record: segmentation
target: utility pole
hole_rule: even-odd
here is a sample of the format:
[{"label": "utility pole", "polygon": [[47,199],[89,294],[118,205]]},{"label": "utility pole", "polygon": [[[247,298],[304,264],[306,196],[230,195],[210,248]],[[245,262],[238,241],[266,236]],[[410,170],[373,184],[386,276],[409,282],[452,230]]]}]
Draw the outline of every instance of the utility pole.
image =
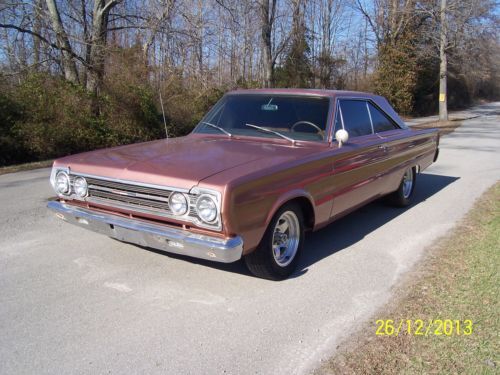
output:
[{"label": "utility pole", "polygon": [[441,0],[440,19],[441,28],[440,29],[440,60],[439,83],[439,121],[448,121],[447,99],[447,50],[446,52],[447,44],[447,0]]}]

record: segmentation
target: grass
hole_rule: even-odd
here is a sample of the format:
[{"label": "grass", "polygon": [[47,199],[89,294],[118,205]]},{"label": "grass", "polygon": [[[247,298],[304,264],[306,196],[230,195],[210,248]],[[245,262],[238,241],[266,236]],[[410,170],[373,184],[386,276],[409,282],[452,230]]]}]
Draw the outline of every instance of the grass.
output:
[{"label": "grass", "polygon": [[53,162],[53,160],[45,160],[47,161],[34,162],[22,164],[0,167],[0,175],[11,173],[36,169],[41,168],[51,167]]},{"label": "grass", "polygon": [[[336,355],[317,370],[315,374],[498,374],[500,343],[499,337],[500,293],[500,183],[496,183],[479,201],[458,227],[429,250],[422,264],[417,267],[397,291],[395,299],[381,311],[353,338],[339,347]],[[474,332],[470,336],[444,335],[415,336],[401,333],[397,336],[375,336],[375,319],[421,319],[425,320],[434,319],[472,319]]]}]

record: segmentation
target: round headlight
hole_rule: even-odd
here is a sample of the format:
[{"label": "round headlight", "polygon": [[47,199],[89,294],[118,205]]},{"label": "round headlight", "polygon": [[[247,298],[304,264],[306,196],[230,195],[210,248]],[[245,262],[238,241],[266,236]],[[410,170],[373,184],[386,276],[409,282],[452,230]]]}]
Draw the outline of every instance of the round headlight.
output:
[{"label": "round headlight", "polygon": [[217,216],[217,206],[214,200],[210,196],[206,195],[203,195],[198,198],[196,205],[197,212],[200,218],[204,221],[209,223],[214,221]]},{"label": "round headlight", "polygon": [[66,173],[61,171],[57,173],[55,183],[55,188],[58,193],[66,195],[70,193],[70,182],[69,177]]},{"label": "round headlight", "polygon": [[188,202],[184,194],[176,192],[177,193],[172,193],[169,198],[169,205],[170,209],[174,215],[183,215],[187,213],[188,209]]},{"label": "round headlight", "polygon": [[76,177],[73,184],[74,191],[79,197],[83,198],[87,196],[88,192],[88,185],[86,179],[82,177]]}]

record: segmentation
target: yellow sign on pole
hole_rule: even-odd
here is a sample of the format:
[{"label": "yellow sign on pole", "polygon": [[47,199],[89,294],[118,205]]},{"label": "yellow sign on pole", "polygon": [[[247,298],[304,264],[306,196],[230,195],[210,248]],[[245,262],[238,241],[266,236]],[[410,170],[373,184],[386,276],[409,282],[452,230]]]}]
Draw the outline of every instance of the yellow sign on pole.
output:
[{"label": "yellow sign on pole", "polygon": [[439,95],[439,100],[440,102],[444,102],[446,98],[446,94],[442,93]]}]

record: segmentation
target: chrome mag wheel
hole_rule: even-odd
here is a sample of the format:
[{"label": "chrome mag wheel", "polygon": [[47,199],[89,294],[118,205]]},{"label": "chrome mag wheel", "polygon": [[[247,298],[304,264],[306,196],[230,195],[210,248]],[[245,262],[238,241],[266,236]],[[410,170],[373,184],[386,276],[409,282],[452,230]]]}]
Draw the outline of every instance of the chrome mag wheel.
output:
[{"label": "chrome mag wheel", "polygon": [[405,173],[403,177],[403,197],[407,199],[411,195],[413,186],[413,171],[410,167]]},{"label": "chrome mag wheel", "polygon": [[298,250],[300,238],[300,230],[301,232],[299,221],[296,215],[293,211],[285,211],[279,218],[276,223],[272,240],[272,248],[274,260],[281,267],[285,267],[292,262]]}]

